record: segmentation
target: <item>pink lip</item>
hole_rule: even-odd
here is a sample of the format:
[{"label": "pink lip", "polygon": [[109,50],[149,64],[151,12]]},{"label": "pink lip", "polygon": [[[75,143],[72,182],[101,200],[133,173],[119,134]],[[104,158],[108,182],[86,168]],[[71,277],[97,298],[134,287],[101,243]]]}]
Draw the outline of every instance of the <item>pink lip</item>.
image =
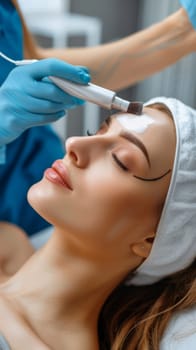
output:
[{"label": "pink lip", "polygon": [[67,170],[65,166],[61,160],[56,160],[52,165],[52,167],[45,170],[47,171],[44,172],[44,176],[50,181],[54,183],[62,185],[66,187],[70,190],[72,191],[73,189],[71,185]]}]

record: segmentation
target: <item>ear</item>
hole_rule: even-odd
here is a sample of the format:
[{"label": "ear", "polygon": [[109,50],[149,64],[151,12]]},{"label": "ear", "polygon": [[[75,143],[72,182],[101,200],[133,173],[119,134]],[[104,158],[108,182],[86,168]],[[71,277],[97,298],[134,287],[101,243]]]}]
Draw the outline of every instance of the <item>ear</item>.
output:
[{"label": "ear", "polygon": [[131,245],[130,248],[133,254],[143,258],[147,258],[150,253],[154,241],[155,235],[155,233],[151,233],[153,234],[150,234],[139,241],[136,242]]}]

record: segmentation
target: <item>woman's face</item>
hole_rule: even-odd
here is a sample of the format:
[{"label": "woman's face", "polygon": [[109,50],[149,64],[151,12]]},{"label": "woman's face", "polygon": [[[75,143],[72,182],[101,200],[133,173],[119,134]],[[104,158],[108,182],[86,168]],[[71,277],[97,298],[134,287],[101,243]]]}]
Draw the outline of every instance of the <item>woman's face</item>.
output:
[{"label": "woman's face", "polygon": [[124,113],[117,113],[103,123],[95,135],[83,137],[70,137],[66,143],[66,154],[64,158],[56,162],[51,168],[46,170],[43,179],[29,189],[28,198],[30,203],[38,213],[51,223],[79,240],[102,255],[115,256],[128,253],[130,245],[144,237],[151,237],[156,228],[169,185],[175,150],[175,131],[172,119],[165,112],[146,107],[142,116]]}]

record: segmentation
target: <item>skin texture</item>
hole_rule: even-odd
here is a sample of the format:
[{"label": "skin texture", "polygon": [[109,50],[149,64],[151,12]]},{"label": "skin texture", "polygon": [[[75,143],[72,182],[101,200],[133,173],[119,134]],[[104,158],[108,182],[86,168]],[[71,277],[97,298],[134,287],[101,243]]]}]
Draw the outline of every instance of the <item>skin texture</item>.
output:
[{"label": "skin texture", "polygon": [[[168,187],[170,175],[155,183],[142,182],[120,169],[112,157],[111,150],[115,150],[120,159],[127,160],[127,152],[122,144],[115,143],[116,138],[111,129],[106,131],[112,136],[108,139],[102,129],[101,134],[88,138],[72,138],[67,141],[68,156],[62,161],[67,165],[73,187],[72,193],[45,178],[30,190],[29,199],[34,208],[49,221],[56,225],[54,235],[43,250],[33,255],[17,274],[6,283],[2,284],[0,291],[0,314],[4,316],[0,321],[0,330],[6,337],[14,350],[25,348],[43,350],[51,349],[60,350],[67,348],[71,350],[81,349],[98,350],[96,327],[99,311],[106,298],[117,284],[124,278],[128,271],[137,267],[149,254],[157,223]],[[145,30],[117,42],[93,48],[46,50],[36,46],[24,23],[24,50],[25,58],[36,58],[57,57],[74,64],[85,65],[89,67],[94,83],[114,89],[120,89],[141,80],[175,62],[196,49],[196,33],[191,26],[185,11],[181,10],[167,19]],[[175,139],[174,131],[169,120],[168,132],[166,126],[160,125],[165,138],[161,138],[160,131],[151,129],[141,137],[150,155],[152,166],[148,168],[145,158],[135,145],[129,146],[131,153],[130,167],[138,176],[153,177],[172,167]],[[94,141],[101,137],[98,149]],[[99,170],[104,176],[100,180]],[[101,192],[106,195],[100,199]],[[115,225],[115,231],[111,225]]]},{"label": "skin texture", "polygon": [[[4,313],[4,319],[0,321],[0,330],[8,340],[11,346],[16,350],[26,347],[40,349],[98,350],[97,323],[100,310],[105,300],[111,292],[126,276],[132,270],[139,266],[149,254],[160,213],[168,189],[171,173],[156,182],[144,182],[133,177],[134,173],[146,177],[154,177],[172,167],[175,149],[175,133],[172,118],[162,112],[145,107],[145,112],[155,121],[141,134],[133,134],[144,143],[150,158],[150,167],[142,151],[136,145],[124,138],[124,129],[115,116],[111,118],[110,126],[105,122],[94,136],[68,138],[66,144],[67,154],[62,160],[58,160],[45,174],[42,180],[30,188],[28,195],[29,203],[44,217],[55,226],[53,235],[45,246],[33,255],[14,276],[0,287],[0,313]],[[63,170],[59,166],[63,167],[68,175],[65,180],[70,184],[69,188],[61,183],[62,178],[58,175]],[[126,171],[119,165],[119,161],[126,165]],[[130,114],[130,119],[136,117]],[[118,164],[114,156],[118,158]]]},{"label": "skin texture", "polygon": [[[172,167],[172,158],[167,159],[170,154],[170,143],[165,143],[168,131],[171,127],[172,121],[165,123],[165,115],[162,116],[162,112],[146,109],[154,122],[142,133],[133,133],[145,144],[149,154],[151,164],[150,168],[142,151],[134,144],[120,136],[121,131],[127,131],[118,120],[118,115],[113,117],[109,127],[105,122],[95,136],[87,137],[77,137],[69,138],[66,143],[67,155],[62,161],[66,167],[71,181],[72,191],[56,186],[45,178],[30,190],[29,197],[30,202],[38,212],[53,224],[64,228],[65,221],[68,229],[76,232],[76,237],[81,234],[94,244],[94,238],[96,242],[96,248],[100,246],[100,253],[105,244],[109,245],[116,240],[116,246],[119,251],[118,232],[112,228],[119,226],[119,232],[123,231],[125,236],[135,228],[137,222],[142,217],[144,221],[144,226],[150,234],[155,231],[158,218],[157,214],[164,200],[170,177],[169,176],[159,183],[147,184],[135,179],[132,174],[148,178],[160,175]],[[113,156],[117,157],[122,163],[128,167],[128,171],[123,171],[116,162]],[[154,193],[151,205],[147,205],[153,189]],[[135,115],[129,118],[135,123]],[[140,234],[142,230],[138,228],[137,238]],[[150,223],[148,217],[153,217]],[[106,238],[105,232],[110,232]],[[103,241],[99,238],[102,233]],[[88,220],[85,219],[88,212]]]}]

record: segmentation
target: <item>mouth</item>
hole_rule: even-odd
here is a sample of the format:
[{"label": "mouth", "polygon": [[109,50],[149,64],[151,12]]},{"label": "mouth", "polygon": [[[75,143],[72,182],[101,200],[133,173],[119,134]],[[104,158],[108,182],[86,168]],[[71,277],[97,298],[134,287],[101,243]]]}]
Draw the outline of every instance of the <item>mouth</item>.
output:
[{"label": "mouth", "polygon": [[46,170],[44,174],[48,180],[54,183],[59,184],[67,188],[72,191],[73,190],[68,173],[68,172],[65,165],[62,160],[56,160],[52,165],[52,167]]}]

